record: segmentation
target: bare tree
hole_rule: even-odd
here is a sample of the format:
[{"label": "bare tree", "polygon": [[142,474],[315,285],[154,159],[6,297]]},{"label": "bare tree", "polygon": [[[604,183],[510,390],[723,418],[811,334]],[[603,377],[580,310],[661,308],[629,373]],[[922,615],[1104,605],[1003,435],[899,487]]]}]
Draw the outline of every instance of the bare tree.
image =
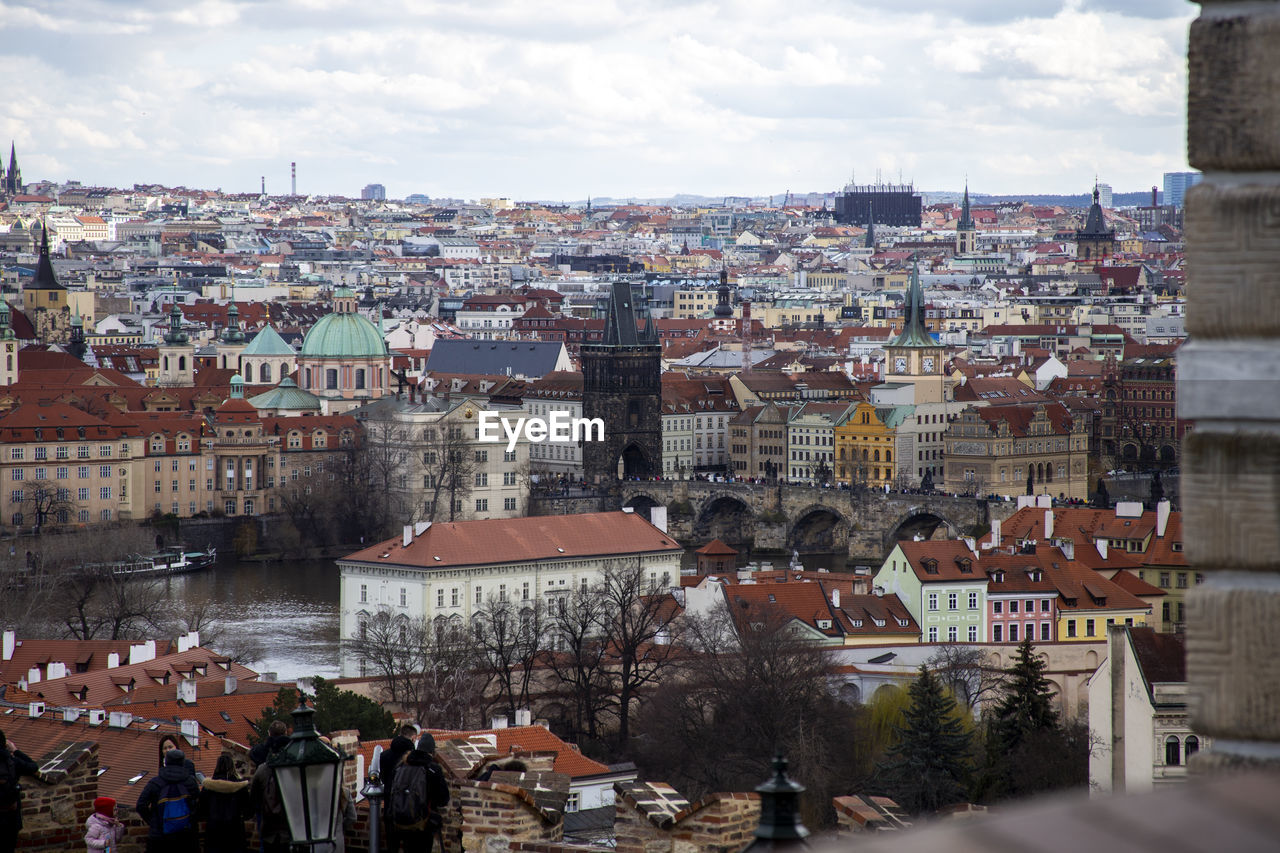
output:
[{"label": "bare tree", "polygon": [[516,710],[528,706],[533,673],[538,663],[544,632],[545,609],[538,600],[514,601],[501,593],[489,597],[476,616],[473,630],[484,669],[497,693],[499,705],[513,717]]},{"label": "bare tree", "polygon": [[606,609],[603,631],[615,671],[614,677],[616,693],[615,707],[618,721],[617,737],[622,750],[628,749],[631,710],[639,691],[655,684],[659,676],[671,663],[676,655],[675,645],[669,641],[675,611],[673,599],[662,589],[657,580],[647,576],[638,557],[634,565],[607,567],[595,592]]},{"label": "bare tree", "polygon": [[482,699],[486,680],[472,635],[465,627],[444,621],[439,624],[431,624],[423,617],[409,618],[382,607],[365,624],[362,639],[355,644],[354,651],[380,680],[381,698],[412,714],[419,725],[435,727],[465,728]]},{"label": "bare tree", "polygon": [[425,427],[420,451],[424,493],[426,497],[424,512],[426,518],[433,521],[455,521],[473,489],[477,463],[475,446],[466,438],[464,426],[448,423],[442,419],[437,425]]},{"label": "bare tree", "polygon": [[999,697],[1003,689],[1006,676],[1005,671],[992,663],[987,652],[979,647],[954,644],[946,644],[938,647],[937,651],[925,663],[946,690],[950,691],[956,702],[971,712],[977,712],[984,703]]},{"label": "bare tree", "polygon": [[38,535],[47,528],[56,528],[70,523],[77,518],[79,506],[71,497],[71,489],[37,482],[23,490],[23,498],[19,505],[24,520],[31,524],[33,533]]},{"label": "bare tree", "polygon": [[609,666],[609,647],[604,633],[607,611],[604,601],[596,592],[579,587],[572,594],[556,598],[549,608],[548,623],[550,649],[543,656],[551,671],[572,702],[574,734],[597,741],[601,716],[610,708],[613,678]]}]

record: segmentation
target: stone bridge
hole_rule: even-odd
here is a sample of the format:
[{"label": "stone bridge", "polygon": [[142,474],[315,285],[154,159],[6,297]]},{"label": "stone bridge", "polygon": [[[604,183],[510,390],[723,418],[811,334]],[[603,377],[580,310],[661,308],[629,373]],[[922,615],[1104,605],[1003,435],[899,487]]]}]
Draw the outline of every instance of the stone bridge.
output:
[{"label": "stone bridge", "polygon": [[993,518],[1007,518],[1016,508],[1015,502],[949,496],[842,490],[795,485],[723,483],[699,481],[633,481],[620,483],[621,505],[644,511],[656,506],[667,506],[669,532],[682,542],[703,543],[717,537],[736,548],[768,551],[847,552],[850,557],[878,565],[897,540],[920,536],[959,537],[987,527]]}]

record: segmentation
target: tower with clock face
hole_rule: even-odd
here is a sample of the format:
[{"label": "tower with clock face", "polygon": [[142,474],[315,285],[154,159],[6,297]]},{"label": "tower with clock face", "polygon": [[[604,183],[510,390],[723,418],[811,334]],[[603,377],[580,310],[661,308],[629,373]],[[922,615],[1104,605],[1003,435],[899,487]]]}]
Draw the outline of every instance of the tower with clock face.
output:
[{"label": "tower with clock face", "polygon": [[886,382],[914,385],[914,403],[924,403],[943,402],[949,399],[949,382],[944,373],[943,346],[929,334],[925,324],[923,296],[917,267],[913,269],[907,294],[902,332],[887,345]]}]

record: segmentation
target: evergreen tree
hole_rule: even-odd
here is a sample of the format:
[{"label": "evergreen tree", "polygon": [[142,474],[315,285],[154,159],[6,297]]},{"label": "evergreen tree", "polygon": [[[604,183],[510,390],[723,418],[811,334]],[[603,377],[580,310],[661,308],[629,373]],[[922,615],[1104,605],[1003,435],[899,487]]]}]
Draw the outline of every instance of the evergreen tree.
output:
[{"label": "evergreen tree", "polygon": [[926,666],[921,666],[920,675],[909,689],[910,705],[905,711],[903,725],[896,729],[897,742],[890,748],[875,771],[880,787],[902,807],[914,814],[935,812],[945,806],[965,801],[970,771],[971,736],[961,723],[954,700],[945,692],[940,682]]},{"label": "evergreen tree", "polygon": [[[315,709],[314,724],[319,733],[325,734],[335,731],[354,729],[359,731],[362,740],[390,738],[394,730],[395,722],[391,714],[372,699],[338,687],[330,681],[317,676],[314,680],[315,696],[308,699],[307,704]],[[263,708],[261,718],[251,723],[260,736],[250,739],[260,743],[273,720],[279,719],[292,726],[292,712],[298,705],[298,697],[295,688],[281,687],[272,706]]]},{"label": "evergreen tree", "polygon": [[981,799],[994,800],[1027,795],[1081,785],[1087,782],[1088,737],[1078,724],[1062,726],[1054,706],[1049,681],[1043,676],[1047,665],[1035,652],[1030,639],[1019,644],[1012,666],[1007,671],[1005,693],[991,715],[987,738],[987,759],[980,785]]}]

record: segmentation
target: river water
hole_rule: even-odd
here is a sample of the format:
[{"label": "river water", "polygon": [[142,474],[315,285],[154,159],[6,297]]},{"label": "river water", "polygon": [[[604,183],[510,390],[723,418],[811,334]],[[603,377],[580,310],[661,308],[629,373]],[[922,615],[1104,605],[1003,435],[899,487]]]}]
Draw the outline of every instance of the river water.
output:
[{"label": "river water", "polygon": [[[222,561],[206,571],[165,579],[169,603],[175,613],[190,613],[204,605],[212,605],[214,620],[228,642],[210,642],[211,631],[202,632],[202,642],[218,650],[228,652],[249,640],[261,653],[249,666],[262,674],[274,672],[278,679],[286,681],[306,676],[336,677],[339,673],[339,577],[337,565],[331,560],[271,563]],[[845,557],[833,554],[805,554],[800,560],[809,569],[845,570]],[[773,555],[773,567],[782,569],[789,562],[786,555]],[[696,562],[690,549],[683,562],[691,569]]]}]

